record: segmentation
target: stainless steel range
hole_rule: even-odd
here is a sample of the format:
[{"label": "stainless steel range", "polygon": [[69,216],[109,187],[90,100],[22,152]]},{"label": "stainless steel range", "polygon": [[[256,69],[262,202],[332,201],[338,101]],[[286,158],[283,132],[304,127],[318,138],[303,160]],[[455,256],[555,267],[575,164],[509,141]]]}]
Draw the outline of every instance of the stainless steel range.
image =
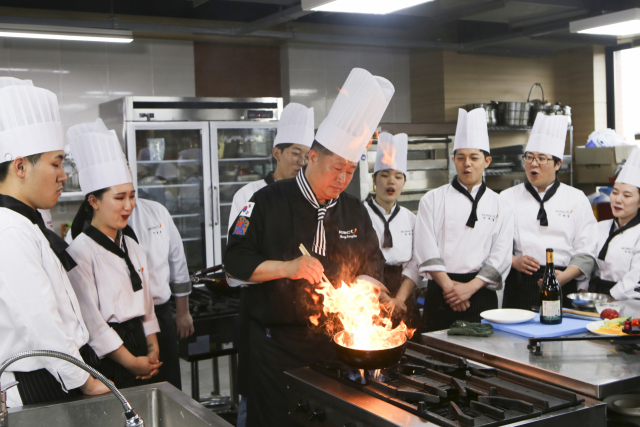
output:
[{"label": "stainless steel range", "polygon": [[399,366],[379,371],[360,371],[334,361],[287,371],[289,415],[304,426],[342,426],[347,427],[374,426],[444,426],[451,427],[516,425],[539,426],[606,426],[605,403],[529,378],[469,361],[463,358],[410,342]]}]

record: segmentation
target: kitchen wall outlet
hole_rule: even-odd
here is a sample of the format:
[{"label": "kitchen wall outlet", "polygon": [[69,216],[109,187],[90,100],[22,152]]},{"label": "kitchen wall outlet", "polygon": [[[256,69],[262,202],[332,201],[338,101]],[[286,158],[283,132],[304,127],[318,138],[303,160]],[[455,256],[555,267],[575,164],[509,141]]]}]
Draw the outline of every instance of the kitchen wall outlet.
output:
[{"label": "kitchen wall outlet", "polygon": [[66,214],[67,212],[67,204],[66,202],[62,202],[57,204],[57,213],[60,214]]}]

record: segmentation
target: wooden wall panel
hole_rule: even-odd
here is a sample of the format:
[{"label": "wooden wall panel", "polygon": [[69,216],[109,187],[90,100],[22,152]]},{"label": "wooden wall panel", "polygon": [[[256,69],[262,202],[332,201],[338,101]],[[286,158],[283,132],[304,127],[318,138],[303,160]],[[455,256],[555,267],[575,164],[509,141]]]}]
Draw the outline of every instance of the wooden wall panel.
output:
[{"label": "wooden wall panel", "polygon": [[444,79],[444,51],[431,51],[429,52],[412,52],[410,58],[411,113],[412,123],[443,123],[445,120],[443,107],[445,102]]},{"label": "wooden wall panel", "polygon": [[[537,82],[541,83],[545,92],[545,98],[557,102],[554,62],[553,58],[519,58],[479,55],[461,54],[449,51],[444,53],[445,107],[445,122],[457,121],[458,109],[467,104],[476,103],[485,103],[492,100],[497,101],[525,102],[532,85]],[[539,99],[541,95],[538,88],[532,96]]]},{"label": "wooden wall panel", "polygon": [[194,51],[196,96],[202,97],[282,97],[281,82],[280,48],[276,46],[222,44],[214,43],[194,42]]}]

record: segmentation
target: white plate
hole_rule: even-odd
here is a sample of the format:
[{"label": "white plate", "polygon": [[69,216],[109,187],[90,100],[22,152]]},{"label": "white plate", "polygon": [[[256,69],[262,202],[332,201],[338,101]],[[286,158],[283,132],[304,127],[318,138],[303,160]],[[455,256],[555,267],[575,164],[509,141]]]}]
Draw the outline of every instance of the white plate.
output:
[{"label": "white plate", "polygon": [[612,411],[621,414],[632,416],[640,416],[640,394],[621,394],[608,397],[603,401],[607,404],[607,408]]},{"label": "white plate", "polygon": [[518,309],[495,309],[482,312],[479,316],[490,322],[505,324],[514,324],[527,322],[536,317],[537,313],[531,311]]},{"label": "white plate", "polygon": [[623,335],[615,334],[611,334],[598,331],[598,329],[604,326],[604,320],[599,320],[601,321],[595,321],[587,324],[586,327],[589,331],[597,335],[604,336],[625,336]]}]

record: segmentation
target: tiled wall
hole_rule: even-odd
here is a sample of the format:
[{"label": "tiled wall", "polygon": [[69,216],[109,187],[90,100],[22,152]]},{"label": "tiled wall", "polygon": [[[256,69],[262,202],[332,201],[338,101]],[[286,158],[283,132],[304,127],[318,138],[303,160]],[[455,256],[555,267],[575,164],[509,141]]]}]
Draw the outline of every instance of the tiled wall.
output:
[{"label": "tiled wall", "polygon": [[0,75],[7,75],[22,79],[32,79],[34,85],[48,89],[57,95],[61,111],[61,117],[65,132],[71,125],[95,120],[98,116],[98,105],[103,102],[128,95],[149,96],[195,96],[194,58],[192,42],[163,40],[136,39],[131,43],[125,44],[76,42],[35,40],[5,39],[0,44]]},{"label": "tiled wall", "polygon": [[410,82],[410,59],[408,50],[379,48],[314,45],[288,43],[281,47],[282,75],[282,88],[285,104],[289,102],[297,102],[309,107],[314,107],[316,128],[325,117],[352,68],[358,67],[366,69],[375,75],[387,78],[394,84],[396,91],[389,106],[382,119],[382,123],[411,123]]},{"label": "tiled wall", "polygon": [[[99,117],[98,105],[103,102],[128,95],[149,96],[195,96],[195,84],[193,42],[137,39],[128,44],[120,44],[10,39],[0,41],[0,75],[32,80],[34,85],[45,88],[55,93],[58,98],[64,130],[75,124],[92,121]],[[80,202],[59,203],[51,210],[55,231],[59,232],[61,224],[71,221],[79,208]]]}]

